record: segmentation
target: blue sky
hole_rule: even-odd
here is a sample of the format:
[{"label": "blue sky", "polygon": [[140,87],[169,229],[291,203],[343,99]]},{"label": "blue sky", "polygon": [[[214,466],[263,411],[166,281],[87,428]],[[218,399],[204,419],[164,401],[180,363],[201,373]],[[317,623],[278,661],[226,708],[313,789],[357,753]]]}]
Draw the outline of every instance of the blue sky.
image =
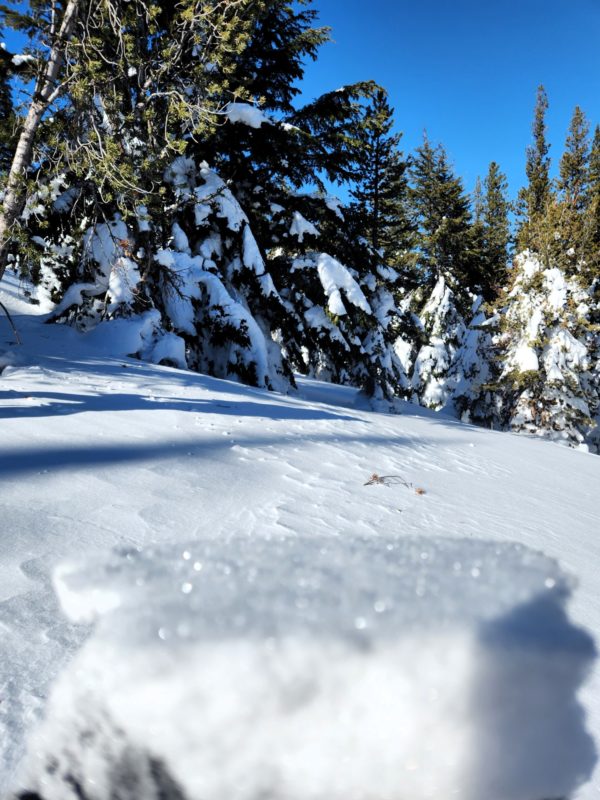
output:
[{"label": "blue sky", "polygon": [[[580,104],[593,127],[600,122],[600,0],[376,0],[312,0],[321,24],[331,26],[333,41],[322,47],[318,60],[307,64],[302,90],[306,100],[347,83],[371,78],[385,86],[396,111],[397,129],[403,133],[402,147],[408,152],[418,145],[426,128],[430,139],[444,144],[468,191],[472,190],[477,175],[484,175],[491,160],[496,160],[508,177],[512,197],[524,182],[525,148],[529,143],[536,87],[543,82],[551,102],[547,118],[555,172],[574,105]],[[16,46],[15,35],[6,30],[5,37],[10,46]]]},{"label": "blue sky", "polygon": [[319,11],[320,24],[331,26],[333,42],[323,46],[318,62],[307,65],[303,90],[307,99],[347,83],[371,78],[385,86],[396,111],[397,129],[404,132],[403,149],[410,150],[420,143],[425,127],[431,140],[443,142],[468,191],[472,189],[478,174],[484,175],[491,160],[497,160],[509,179],[512,196],[524,182],[525,149],[529,142],[537,86],[543,82],[549,96],[548,135],[556,169],[574,105],[580,104],[593,127],[600,122],[600,0],[420,0],[314,0],[313,7]]}]

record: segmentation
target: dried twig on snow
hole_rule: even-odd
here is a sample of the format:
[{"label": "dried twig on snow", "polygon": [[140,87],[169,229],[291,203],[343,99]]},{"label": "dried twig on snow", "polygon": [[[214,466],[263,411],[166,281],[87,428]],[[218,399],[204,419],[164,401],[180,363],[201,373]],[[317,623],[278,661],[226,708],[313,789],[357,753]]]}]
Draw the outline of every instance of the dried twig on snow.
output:
[{"label": "dried twig on snow", "polygon": [[[381,476],[374,472],[367,481],[362,485],[370,485],[379,484],[389,486],[396,484],[402,485],[409,489],[413,488],[413,485],[400,475],[393,475]],[[426,494],[425,490],[419,487],[414,488],[415,493],[421,495]]]}]

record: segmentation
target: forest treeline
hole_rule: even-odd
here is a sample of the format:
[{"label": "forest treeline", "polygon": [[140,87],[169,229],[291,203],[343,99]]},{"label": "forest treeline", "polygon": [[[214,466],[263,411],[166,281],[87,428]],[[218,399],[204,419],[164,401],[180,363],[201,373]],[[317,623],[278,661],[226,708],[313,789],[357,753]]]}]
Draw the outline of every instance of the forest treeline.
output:
[{"label": "forest treeline", "polygon": [[[360,387],[387,407],[400,397],[492,428],[533,433],[597,451],[596,421],[600,405],[600,126],[593,130],[579,106],[574,111],[556,174],[552,179],[546,127],[547,98],[543,86],[538,89],[526,162],[527,183],[512,202],[500,165],[493,160],[472,193],[467,193],[443,146],[425,137],[413,153],[404,153],[386,90],[369,80],[333,90],[304,105],[298,101],[304,68],[328,37],[309,1],[265,0],[29,0],[26,11],[21,3],[0,3],[0,26],[15,29],[27,44],[16,53],[0,48],[0,174],[3,204],[0,219],[0,273],[14,269],[33,284],[31,299],[51,311],[50,320],[89,329],[126,317],[135,331],[133,356],[284,391],[294,387],[296,373]],[[342,202],[330,193],[333,185],[349,201]]]}]

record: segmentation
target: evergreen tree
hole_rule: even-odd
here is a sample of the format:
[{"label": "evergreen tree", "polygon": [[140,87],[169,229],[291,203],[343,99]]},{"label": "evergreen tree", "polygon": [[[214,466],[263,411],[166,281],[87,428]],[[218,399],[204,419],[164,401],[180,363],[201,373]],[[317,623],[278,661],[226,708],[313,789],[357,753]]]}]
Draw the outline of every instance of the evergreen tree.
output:
[{"label": "evergreen tree", "polygon": [[[273,388],[293,384],[292,367],[363,387],[372,394],[388,397],[406,381],[392,347],[398,310],[387,287],[398,275],[377,265],[367,243],[356,238],[342,208],[324,193],[308,194],[301,189],[310,182],[324,188],[323,177],[339,182],[354,174],[358,151],[354,133],[373,83],[356,84],[325,95],[297,111],[291,105],[303,58],[311,57],[325,33],[311,28],[312,14],[283,0],[199,5],[195,0],[147,5],[141,0],[115,0],[95,5],[74,37],[85,55],[68,63],[70,96],[44,125],[36,186],[27,199],[24,219],[34,242],[41,296],[58,303],[54,317],[86,328],[121,315],[140,321],[139,355]],[[255,69],[276,47],[278,72]],[[217,165],[220,175],[207,167],[207,160]]]},{"label": "evergreen tree", "polygon": [[[485,205],[482,184],[479,175],[476,179],[475,186],[471,198],[471,205],[473,216],[473,220],[471,228],[471,245],[472,255],[474,259],[481,263],[485,259],[486,239],[486,228],[484,218]],[[485,277],[483,271],[481,277]]]},{"label": "evergreen tree", "polygon": [[557,254],[556,263],[571,272],[579,267],[583,255],[585,215],[589,199],[589,144],[588,140],[589,126],[584,114],[578,106],[576,106],[571,120],[564,151],[560,163],[560,173],[557,187],[560,193],[559,206],[560,210],[559,217],[560,222],[557,234],[561,239]]},{"label": "evergreen tree", "polygon": [[482,216],[484,227],[484,247],[482,255],[483,260],[482,271],[482,292],[486,300],[491,301],[497,297],[507,275],[510,239],[510,228],[509,217],[510,203],[507,198],[508,181],[496,162],[491,162],[485,180],[485,194],[482,204]]},{"label": "evergreen tree", "polygon": [[501,428],[541,435],[566,444],[577,445],[583,443],[590,434],[599,403],[598,391],[592,371],[596,342],[587,317],[592,299],[590,292],[583,290],[578,280],[568,277],[557,267],[545,268],[539,258],[530,254],[520,254],[515,260],[514,281],[504,301],[500,328],[495,344],[498,373],[494,390],[496,398],[497,422]]},{"label": "evergreen tree", "polygon": [[419,223],[419,264],[430,282],[434,283],[441,274],[450,286],[477,287],[479,277],[474,256],[469,202],[464,192],[462,182],[453,172],[444,149],[440,144],[433,148],[426,136],[423,143],[417,150],[411,166],[412,185],[410,191],[410,197]]},{"label": "evergreen tree", "polygon": [[7,174],[12,160],[16,143],[16,136],[17,120],[14,112],[11,93],[10,76],[11,56],[3,48],[0,52],[0,177]]},{"label": "evergreen tree", "polygon": [[546,140],[546,113],[549,106],[544,86],[538,87],[532,127],[533,144],[527,147],[526,174],[529,184],[519,192],[519,209],[522,219],[517,236],[518,250],[531,249],[549,261],[549,246],[550,238],[553,234],[548,223],[547,215],[552,196],[550,174],[549,145]]},{"label": "evergreen tree", "polygon": [[541,84],[538,88],[532,129],[534,144],[528,148],[527,153],[526,174],[529,182],[528,191],[528,207],[530,218],[543,214],[550,194],[550,180],[549,175],[550,161],[548,156],[549,146],[546,141],[546,125],[545,118],[548,107],[548,99],[544,88]]},{"label": "evergreen tree", "polygon": [[375,251],[380,251],[385,264],[399,266],[406,261],[406,255],[413,243],[413,227],[409,219],[407,205],[407,164],[399,150],[400,134],[391,134],[393,122],[393,110],[389,104],[385,90],[377,87],[360,120],[356,132],[358,150],[357,165],[357,179],[351,193],[356,202],[353,210],[359,227],[368,234],[367,238]]},{"label": "evergreen tree", "polygon": [[588,201],[584,219],[584,262],[583,266],[584,274],[590,283],[594,278],[600,277],[600,125],[597,125],[594,132],[589,159],[588,186]]},{"label": "evergreen tree", "polygon": [[583,211],[586,205],[588,181],[589,144],[588,139],[589,125],[583,112],[580,107],[576,106],[571,120],[563,154],[560,163],[560,177],[558,183],[558,189],[562,193],[564,201],[571,207],[578,211]]},{"label": "evergreen tree", "polygon": [[484,202],[482,185],[480,177],[477,176],[473,193],[472,200],[474,223],[479,223],[483,221],[484,209]]}]

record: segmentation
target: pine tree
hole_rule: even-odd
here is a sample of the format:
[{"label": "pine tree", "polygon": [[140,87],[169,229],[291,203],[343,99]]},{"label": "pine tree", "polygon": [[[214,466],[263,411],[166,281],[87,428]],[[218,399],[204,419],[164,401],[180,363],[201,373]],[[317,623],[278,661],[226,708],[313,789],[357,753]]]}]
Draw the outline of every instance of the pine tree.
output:
[{"label": "pine tree", "polygon": [[353,209],[358,227],[367,233],[367,238],[375,251],[380,251],[384,261],[387,265],[400,266],[406,261],[406,255],[413,243],[413,227],[409,219],[407,205],[407,164],[399,150],[400,134],[391,134],[393,123],[393,110],[389,104],[385,90],[377,87],[360,120],[356,132],[358,150],[357,179],[351,193],[356,202]]},{"label": "pine tree", "polygon": [[583,271],[589,283],[595,278],[600,277],[600,125],[597,125],[594,132],[589,159],[588,185],[588,201],[584,219],[584,258]]},{"label": "pine tree", "polygon": [[495,162],[491,162],[485,180],[485,194],[482,205],[482,216],[484,227],[484,242],[482,274],[482,292],[486,300],[491,301],[497,297],[507,275],[510,239],[510,228],[509,217],[510,203],[507,198],[508,183],[506,177],[500,170],[499,165]]},{"label": "pine tree", "polygon": [[[477,176],[473,192],[471,196],[471,204],[473,219],[471,230],[471,247],[473,259],[475,259],[479,262],[483,262],[485,257],[486,243],[486,227],[484,219],[485,206],[483,190],[481,179]],[[482,277],[484,273],[482,269]]]},{"label": "pine tree", "polygon": [[558,189],[562,193],[564,201],[571,207],[579,211],[583,210],[586,205],[588,174],[589,146],[588,140],[589,126],[585,116],[580,107],[576,106],[571,120],[565,146],[565,150],[560,162],[560,177],[558,183]]},{"label": "pine tree", "polygon": [[0,50],[0,177],[7,174],[12,160],[16,143],[16,135],[17,121],[12,102],[10,80],[10,66],[11,56],[4,50]]},{"label": "pine tree", "polygon": [[[370,81],[330,92],[299,110],[293,109],[294,82],[325,33],[311,26],[312,14],[283,0],[200,5],[194,0],[148,5],[142,0],[114,0],[94,6],[75,37],[85,37],[84,57],[69,62],[69,99],[45,123],[35,187],[26,200],[24,223],[34,239],[41,296],[58,303],[53,316],[86,328],[125,315],[141,325],[139,357],[173,363],[272,388],[293,384],[291,368],[325,375],[388,397],[406,381],[392,347],[398,310],[386,284],[398,277],[391,270],[372,273],[373,255],[365,241],[352,240],[353,230],[340,205],[323,192],[307,194],[302,188],[311,182],[324,190],[324,177],[339,182],[355,174],[358,150],[353,132],[374,86]],[[272,54],[280,72],[255,69]]]},{"label": "pine tree", "polygon": [[520,251],[530,249],[540,254],[548,264],[550,260],[549,247],[553,231],[548,223],[548,211],[552,198],[552,191],[550,173],[549,145],[546,140],[546,114],[548,107],[548,101],[544,86],[538,87],[532,127],[533,144],[527,147],[526,174],[529,184],[519,192],[519,208],[522,218],[517,237],[517,246]]},{"label": "pine tree", "polygon": [[570,272],[576,271],[580,265],[583,254],[585,214],[589,199],[589,144],[588,140],[589,126],[584,114],[578,106],[576,106],[571,120],[564,151],[560,163],[560,173],[557,185],[559,193],[559,216],[560,222],[557,234],[560,238],[556,261]]},{"label": "pine tree", "polygon": [[592,372],[595,344],[588,317],[591,294],[574,278],[567,278],[558,267],[546,268],[536,255],[521,254],[516,258],[512,285],[504,301],[504,308],[495,345],[499,375],[494,388],[499,425],[505,429],[535,433],[565,444],[576,445],[583,443],[590,434],[599,403],[597,388]]},{"label": "pine tree", "polygon": [[433,148],[426,136],[423,143],[417,150],[410,169],[412,181],[410,196],[419,224],[419,265],[433,284],[440,274],[445,277],[447,283],[454,289],[458,284],[464,288],[477,286],[479,276],[474,257],[469,202],[464,192],[462,182],[453,172],[444,149],[440,144]]}]

